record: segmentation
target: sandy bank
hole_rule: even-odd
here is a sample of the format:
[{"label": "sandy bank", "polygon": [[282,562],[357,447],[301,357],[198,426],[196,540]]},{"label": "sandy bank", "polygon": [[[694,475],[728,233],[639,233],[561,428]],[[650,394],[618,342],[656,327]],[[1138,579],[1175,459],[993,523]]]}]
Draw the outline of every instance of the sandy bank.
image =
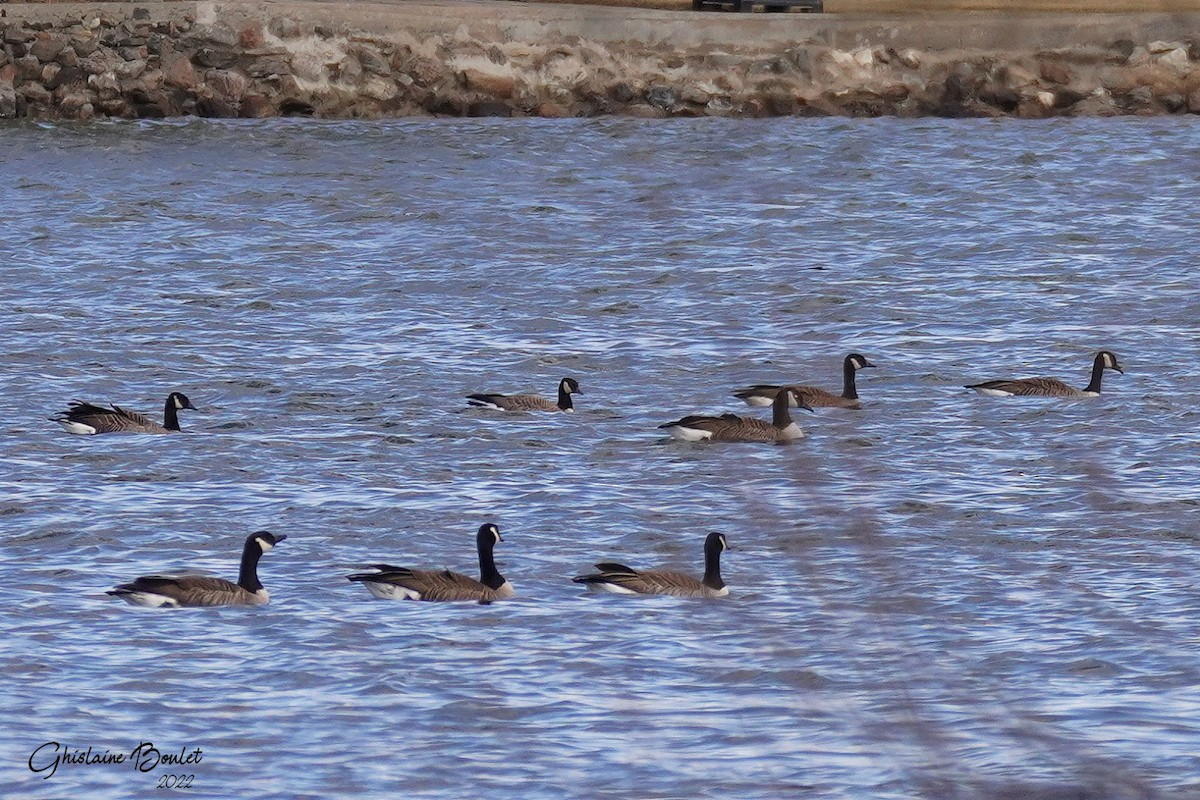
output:
[{"label": "sandy bank", "polygon": [[325,117],[368,117],[430,114],[577,116],[612,114],[643,116],[754,116],[782,114],[1021,116],[1199,113],[1200,105],[1200,13],[1059,15],[978,13],[951,15],[730,14],[476,0],[394,0],[390,2],[241,2],[4,4],[0,28],[0,117],[66,118],[199,115],[222,116],[314,115]]}]

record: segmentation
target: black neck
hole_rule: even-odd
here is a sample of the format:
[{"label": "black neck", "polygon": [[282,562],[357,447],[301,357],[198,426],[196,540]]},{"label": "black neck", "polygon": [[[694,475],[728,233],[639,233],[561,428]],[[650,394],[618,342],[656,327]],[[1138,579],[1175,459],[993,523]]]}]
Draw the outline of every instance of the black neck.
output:
[{"label": "black neck", "polygon": [[557,404],[560,409],[565,411],[573,409],[572,393],[568,390],[566,382],[560,382],[558,393],[558,400]]},{"label": "black neck", "polygon": [[720,557],[721,549],[719,541],[714,544],[716,545],[706,547],[705,554],[705,569],[704,576],[702,581],[704,585],[714,589],[720,589],[725,587],[725,583],[721,575],[720,568]]},{"label": "black neck", "polygon": [[774,427],[781,429],[788,427],[793,421],[790,413],[789,402],[791,392],[786,390],[781,389],[778,393],[772,405],[772,420]]},{"label": "black neck", "polygon": [[257,574],[257,566],[262,553],[262,549],[255,539],[251,538],[246,542],[243,552],[239,574],[238,585],[249,592],[257,592],[263,588]]},{"label": "black neck", "polygon": [[858,399],[856,388],[856,369],[852,361],[851,357],[847,357],[844,362],[843,371],[843,390],[842,397],[846,399]]},{"label": "black neck", "polygon": [[168,396],[164,406],[164,427],[169,430],[176,431],[181,431],[178,419],[178,411],[173,396]]},{"label": "black neck", "polygon": [[1096,356],[1091,375],[1091,379],[1084,391],[1100,394],[1101,389],[1102,376],[1104,371],[1104,356],[1102,354]]},{"label": "black neck", "polygon": [[493,542],[481,541],[479,547],[480,582],[492,589],[497,589],[505,582],[495,564],[493,556]]}]

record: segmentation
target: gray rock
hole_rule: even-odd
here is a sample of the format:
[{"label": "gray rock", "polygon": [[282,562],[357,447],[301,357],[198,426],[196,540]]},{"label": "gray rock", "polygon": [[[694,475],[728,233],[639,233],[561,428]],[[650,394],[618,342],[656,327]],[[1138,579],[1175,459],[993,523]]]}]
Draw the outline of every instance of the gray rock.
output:
[{"label": "gray rock", "polygon": [[214,69],[205,74],[204,82],[211,90],[214,96],[230,102],[235,102],[240,100],[249,87],[249,80],[237,72]]},{"label": "gray rock", "polygon": [[17,103],[15,90],[11,87],[6,87],[0,84],[0,119],[12,119],[17,117]]},{"label": "gray rock", "polygon": [[65,47],[60,52],[56,58],[56,62],[62,66],[67,67],[73,67],[78,66],[79,60],[79,56],[76,50],[72,47]]},{"label": "gray rock", "polygon": [[286,18],[275,18],[270,21],[268,25],[268,31],[273,35],[281,39],[289,39],[298,38],[303,35],[299,23],[294,20]]},{"label": "gray rock", "polygon": [[649,87],[645,94],[646,102],[655,107],[665,110],[670,110],[679,104],[679,94],[673,88],[657,85]]},{"label": "gray rock", "polygon": [[3,38],[4,44],[21,44],[33,41],[36,34],[32,31],[28,30],[17,25],[10,25],[4,29]]},{"label": "gray rock", "polygon": [[612,99],[620,103],[627,103],[633,100],[635,96],[634,92],[628,84],[624,82],[620,82],[609,87],[609,94]]},{"label": "gray rock", "polygon": [[506,103],[496,100],[478,100],[470,103],[466,110],[466,116],[471,117],[509,117],[513,116],[513,109]]},{"label": "gray rock", "polygon": [[190,32],[188,38],[201,42],[207,42],[228,47],[234,47],[238,45],[238,37],[237,32],[225,25],[196,25]]},{"label": "gray rock", "polygon": [[1173,93],[1162,96],[1160,100],[1164,107],[1171,113],[1179,113],[1187,110],[1187,98],[1180,94]]},{"label": "gray rock", "polygon": [[43,66],[40,78],[42,84],[48,87],[53,83],[63,68],[56,63],[52,62]]},{"label": "gray rock", "polygon": [[149,9],[142,7],[134,7],[132,14],[133,20],[149,20],[151,16]]},{"label": "gray rock", "polygon": [[39,60],[35,57],[31,55],[27,55],[14,59],[13,63],[16,68],[16,74],[18,81],[35,81],[40,79],[42,66]]},{"label": "gray rock", "polygon": [[58,98],[58,108],[63,115],[81,120],[91,119],[94,115],[94,109],[89,95],[83,92],[67,92]]},{"label": "gray rock", "polygon": [[363,45],[353,51],[363,70],[368,73],[387,77],[391,75],[390,64],[376,48]]},{"label": "gray rock", "polygon": [[200,77],[191,62],[186,53],[178,52],[173,49],[166,49],[161,56],[161,65],[164,81],[170,86],[183,89],[190,89],[200,82]]},{"label": "gray rock", "polygon": [[1139,105],[1146,105],[1151,104],[1154,100],[1153,92],[1148,86],[1136,86],[1129,93],[1130,100]]},{"label": "gray rock", "polygon": [[274,76],[287,74],[290,70],[290,65],[289,61],[279,57],[268,57],[270,58],[257,59],[245,67],[245,71],[250,77],[257,78],[265,78]]},{"label": "gray rock", "polygon": [[201,47],[192,56],[192,61],[199,66],[209,68],[226,69],[234,65],[238,58],[235,52],[228,50],[209,47]]},{"label": "gray rock", "polygon": [[147,62],[140,59],[123,63],[116,68],[115,73],[120,80],[129,80],[138,78],[144,73],[147,67]]},{"label": "gray rock", "polygon": [[123,61],[105,51],[99,51],[80,61],[80,67],[87,73],[91,75],[97,75],[106,73],[111,71]]},{"label": "gray rock", "polygon": [[44,63],[54,61],[61,51],[67,47],[67,41],[64,37],[48,33],[41,33],[29,46],[29,53]]},{"label": "gray rock", "polygon": [[58,72],[53,81],[46,82],[47,88],[53,91],[65,86],[84,85],[87,79],[87,75],[79,66],[68,66],[63,68]]},{"label": "gray rock", "polygon": [[1133,53],[1136,46],[1133,41],[1126,39],[1120,39],[1112,43],[1111,48],[1114,51],[1123,59],[1128,59]]},{"label": "gray rock", "polygon": [[338,64],[336,68],[336,76],[338,80],[347,83],[356,83],[361,77],[363,73],[363,69],[357,58],[352,55],[347,55]]},{"label": "gray rock", "polygon": [[93,54],[99,48],[100,44],[95,38],[90,37],[76,37],[73,42],[72,48],[80,58],[85,58]]},{"label": "gray rock", "polygon": [[1057,61],[1043,61],[1039,66],[1039,73],[1043,79],[1053,84],[1066,85],[1072,83],[1072,76],[1068,67],[1062,63]]},{"label": "gray rock", "polygon": [[90,88],[97,93],[100,99],[114,99],[120,95],[120,85],[115,75],[111,72],[107,72],[102,74],[96,74],[89,76],[87,83]]},{"label": "gray rock", "polygon": [[19,97],[23,97],[28,104],[36,106],[47,106],[51,105],[52,97],[50,92],[38,82],[28,82],[17,89],[17,93]]}]

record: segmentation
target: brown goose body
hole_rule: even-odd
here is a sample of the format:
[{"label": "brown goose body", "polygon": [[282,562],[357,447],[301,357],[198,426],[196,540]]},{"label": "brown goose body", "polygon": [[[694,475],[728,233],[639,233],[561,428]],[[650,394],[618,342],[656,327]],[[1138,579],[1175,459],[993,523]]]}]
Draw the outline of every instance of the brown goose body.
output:
[{"label": "brown goose body", "polygon": [[805,436],[802,430],[791,417],[789,409],[792,405],[807,410],[812,410],[793,387],[780,387],[772,404],[772,419],[770,423],[758,419],[728,414],[717,416],[689,415],[678,420],[660,425],[659,429],[666,429],[673,438],[682,441],[742,442],[749,443],[778,443],[791,441]]},{"label": "brown goose body", "polygon": [[120,598],[133,605],[158,608],[179,607],[248,606],[263,605],[269,602],[269,594],[258,579],[257,564],[262,554],[288,537],[282,534],[276,535],[266,531],[258,531],[248,537],[244,546],[238,583],[219,578],[195,575],[158,575],[142,576],[128,583],[119,585],[106,593]]},{"label": "brown goose body", "polygon": [[559,384],[557,401],[552,401],[537,394],[523,394],[509,395],[493,393],[479,393],[466,396],[468,404],[474,407],[513,412],[570,412],[574,410],[572,395],[581,392],[578,382],[572,378],[563,378]]},{"label": "brown goose body", "polygon": [[1058,379],[1045,377],[993,380],[971,385],[965,387],[987,396],[1003,397],[1014,396],[1025,396],[1059,398],[1082,398],[1099,396],[1104,369],[1112,369],[1123,374],[1123,370],[1115,355],[1108,351],[1100,351],[1094,359],[1090,383],[1083,389],[1075,388]]},{"label": "brown goose body", "polygon": [[164,421],[162,425],[140,413],[124,409],[114,404],[107,408],[78,400],[70,404],[66,410],[59,413],[50,419],[59,423],[68,432],[81,435],[91,435],[107,433],[129,433],[162,434],[179,432],[178,410],[196,408],[187,397],[179,392],[172,392],[167,398],[164,405]]},{"label": "brown goose body", "polygon": [[724,534],[710,533],[705,542],[705,572],[703,578],[698,579],[684,572],[664,569],[637,570],[615,562],[603,562],[595,565],[598,572],[574,577],[573,582],[584,584],[589,590],[623,594],[662,595],[681,597],[705,597],[712,598],[728,596],[729,590],[720,574],[720,555],[727,547]]},{"label": "brown goose body", "polygon": [[[797,385],[793,387],[809,408],[825,407],[832,408],[859,409],[861,405],[856,388],[856,370],[875,366],[862,355],[852,352],[843,360],[843,389],[840,395],[813,386]],[[752,406],[763,407],[770,406],[782,385],[756,384],[733,392],[734,396]]]},{"label": "brown goose body", "polygon": [[476,538],[480,564],[480,580],[449,570],[425,570],[382,564],[372,565],[378,572],[347,575],[348,581],[362,583],[373,596],[383,599],[435,601],[465,601],[489,603],[514,597],[515,591],[510,583],[501,576],[494,563],[493,549],[496,543],[502,540],[497,526],[488,522],[479,528]]}]

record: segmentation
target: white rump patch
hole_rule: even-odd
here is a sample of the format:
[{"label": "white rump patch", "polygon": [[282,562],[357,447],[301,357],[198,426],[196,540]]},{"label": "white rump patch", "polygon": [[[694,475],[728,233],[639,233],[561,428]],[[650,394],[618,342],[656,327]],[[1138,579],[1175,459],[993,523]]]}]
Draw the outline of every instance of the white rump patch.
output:
[{"label": "white rump patch", "polygon": [[96,429],[92,426],[81,423],[69,421],[60,421],[60,424],[68,433],[80,435],[93,435],[97,433]]},{"label": "white rump patch", "polygon": [[700,429],[689,428],[681,426],[672,426],[666,429],[672,438],[681,441],[695,442],[710,440],[713,435],[711,431]]},{"label": "white rump patch", "polygon": [[604,593],[609,593],[625,595],[636,595],[640,593],[619,585],[606,582],[590,582],[586,584],[589,591]]},{"label": "white rump patch", "polygon": [[419,592],[410,589],[393,583],[365,580],[363,584],[374,597],[387,600],[420,600],[421,596]]},{"label": "white rump patch", "polygon": [[175,599],[162,595],[146,592],[133,592],[116,595],[131,605],[152,608],[179,608],[180,604]]},{"label": "white rump patch", "polygon": [[774,399],[759,395],[752,395],[744,399],[744,402],[748,405],[754,407],[768,407],[772,405]]},{"label": "white rump patch", "polygon": [[997,389],[982,387],[973,387],[981,395],[993,397],[1009,397],[1013,396],[1013,393],[1008,391]]}]

